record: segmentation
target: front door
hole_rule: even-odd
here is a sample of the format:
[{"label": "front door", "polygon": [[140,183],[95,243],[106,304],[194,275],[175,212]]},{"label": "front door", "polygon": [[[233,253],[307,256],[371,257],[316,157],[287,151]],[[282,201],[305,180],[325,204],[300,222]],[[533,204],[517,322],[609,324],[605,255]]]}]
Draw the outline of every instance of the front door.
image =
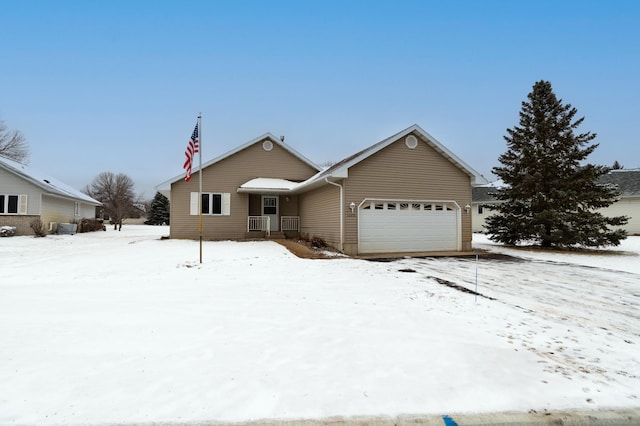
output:
[{"label": "front door", "polygon": [[270,217],[270,231],[279,231],[279,219],[278,202],[279,196],[274,196],[262,195],[262,215]]}]

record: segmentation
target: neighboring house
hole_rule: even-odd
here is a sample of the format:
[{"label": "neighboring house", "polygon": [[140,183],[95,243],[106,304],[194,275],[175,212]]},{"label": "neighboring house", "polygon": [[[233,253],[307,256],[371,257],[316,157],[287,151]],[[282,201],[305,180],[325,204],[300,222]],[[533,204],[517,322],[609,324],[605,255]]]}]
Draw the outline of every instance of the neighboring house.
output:
[{"label": "neighboring house", "polygon": [[[400,253],[442,251],[466,251],[471,249],[471,190],[474,185],[487,183],[484,178],[417,125],[414,125],[345,159],[325,171],[271,134],[265,134],[221,156],[203,164],[202,225],[204,239],[236,239],[269,234],[284,235],[294,233],[320,238],[333,247],[350,255],[373,253]],[[184,182],[184,174],[159,185],[159,190],[171,199],[171,238],[199,238],[198,186],[198,172],[196,168],[190,182]]]},{"label": "neighboring house", "polygon": [[623,227],[629,235],[640,235],[640,169],[629,170],[622,169],[618,170],[613,170],[606,175],[602,176],[601,181],[604,183],[616,185],[620,194],[620,198],[617,202],[602,210],[603,214],[609,217],[619,216],[624,215],[629,217],[629,222]]},{"label": "neighboring house", "polygon": [[16,235],[28,235],[33,233],[30,227],[30,222],[34,219],[39,218],[50,232],[55,232],[58,223],[68,223],[85,218],[94,218],[96,206],[100,207],[101,203],[73,188],[53,178],[19,163],[0,157],[0,226],[11,226],[16,227]]},{"label": "neighboring house", "polygon": [[[613,170],[600,178],[600,183],[610,184],[615,185],[620,193],[620,199],[606,208],[602,209],[602,213],[609,217],[620,216],[624,215],[629,217],[628,223],[623,227],[629,235],[640,234],[640,169],[630,170],[620,169],[622,170]],[[489,208],[498,202],[492,194],[496,189],[493,185],[476,187],[473,190],[473,206],[472,210],[473,214],[473,232],[485,232],[484,226],[486,218],[497,212]]]},{"label": "neighboring house", "polygon": [[498,203],[493,193],[497,188],[492,184],[474,187],[472,191],[472,213],[473,233],[485,233],[485,222],[487,217],[497,212],[491,208],[491,207]]}]

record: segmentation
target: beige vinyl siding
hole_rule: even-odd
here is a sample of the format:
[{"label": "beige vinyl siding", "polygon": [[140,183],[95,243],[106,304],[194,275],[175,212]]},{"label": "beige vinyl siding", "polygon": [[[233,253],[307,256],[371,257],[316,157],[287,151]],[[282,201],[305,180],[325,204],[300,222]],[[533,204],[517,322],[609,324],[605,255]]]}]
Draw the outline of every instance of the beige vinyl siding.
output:
[{"label": "beige vinyl siding", "polygon": [[[82,217],[74,215],[75,211],[75,202],[64,198],[49,196],[43,193],[42,198],[42,204],[43,206],[41,216],[42,222],[48,227],[50,222],[63,223],[69,223],[74,220],[78,220]],[[89,217],[93,218],[96,214],[93,214]]]},{"label": "beige vinyl siding", "polygon": [[629,235],[640,235],[640,197],[624,197],[610,206],[600,210],[602,214],[608,217],[621,216],[626,216],[630,219],[625,226],[621,227],[626,230]]},{"label": "beige vinyl siding", "polygon": [[279,200],[279,212],[280,216],[299,216],[298,203],[298,199],[297,195],[280,195]]},{"label": "beige vinyl siding", "polygon": [[326,243],[340,250],[340,191],[338,187],[328,184],[317,189],[298,195],[298,202],[301,221],[301,232],[304,236],[313,237],[321,237]]},{"label": "beige vinyl siding", "polygon": [[41,198],[42,190],[35,185],[20,177],[1,168],[0,169],[0,194],[9,195],[27,195],[27,215],[40,215],[41,209]]},{"label": "beige vinyl siding", "polygon": [[[350,168],[349,175],[344,184],[345,198],[345,207],[353,201],[357,206],[366,198],[402,200],[451,200],[456,202],[462,210],[462,250],[471,250],[471,215],[464,212],[464,206],[471,203],[471,177],[415,135],[421,141],[415,149],[408,149],[402,138]],[[345,245],[357,244],[357,214],[351,214],[350,209],[345,208]]]},{"label": "beige vinyl siding", "polygon": [[[203,192],[230,193],[230,216],[203,216],[203,239],[230,239],[243,238],[247,229],[247,217],[256,211],[249,212],[249,194],[236,192],[239,186],[253,178],[280,178],[296,181],[303,181],[317,172],[317,171],[274,142],[272,151],[263,151],[262,140],[204,169],[203,174]],[[190,182],[179,180],[171,185],[171,225],[170,230],[171,238],[199,238],[199,217],[190,215],[190,192],[198,191],[198,172],[194,172]],[[281,207],[284,197],[280,196]]]}]

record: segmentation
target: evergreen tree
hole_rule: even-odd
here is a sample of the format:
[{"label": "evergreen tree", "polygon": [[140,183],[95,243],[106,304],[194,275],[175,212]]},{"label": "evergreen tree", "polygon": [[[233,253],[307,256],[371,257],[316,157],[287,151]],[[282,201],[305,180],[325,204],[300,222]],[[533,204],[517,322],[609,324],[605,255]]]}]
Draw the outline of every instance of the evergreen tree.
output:
[{"label": "evergreen tree", "polygon": [[622,170],[624,167],[616,160],[615,160],[611,168],[613,169],[611,170]]},{"label": "evergreen tree", "polygon": [[608,218],[596,210],[611,205],[619,195],[614,187],[598,184],[598,178],[610,171],[608,167],[582,163],[595,150],[598,144],[587,145],[597,136],[589,132],[575,134],[576,129],[582,124],[584,117],[574,120],[577,110],[569,104],[563,105],[562,99],[557,99],[549,82],[540,81],[535,83],[527,101],[522,103],[519,125],[507,130],[506,139],[508,150],[498,158],[502,166],[493,168],[493,172],[506,184],[496,192],[498,214],[490,216],[487,221],[487,229],[493,241],[513,245],[519,242],[532,241],[545,247],[618,245],[626,236],[626,231],[617,227],[626,223],[628,218],[624,216]]},{"label": "evergreen tree", "polygon": [[167,197],[158,192],[157,192],[152,201],[150,206],[149,217],[145,224],[158,225],[169,224],[170,216],[170,205],[169,201]]}]

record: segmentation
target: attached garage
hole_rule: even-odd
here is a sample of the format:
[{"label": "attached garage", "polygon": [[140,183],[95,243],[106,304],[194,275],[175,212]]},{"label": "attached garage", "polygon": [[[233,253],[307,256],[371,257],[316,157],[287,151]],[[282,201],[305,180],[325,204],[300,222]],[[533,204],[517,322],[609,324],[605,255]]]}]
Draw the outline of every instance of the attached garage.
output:
[{"label": "attached garage", "polygon": [[461,210],[458,204],[454,201],[428,200],[424,201],[406,200],[377,200],[367,199],[358,206],[358,244],[360,253],[428,252],[426,251],[460,251]]}]

